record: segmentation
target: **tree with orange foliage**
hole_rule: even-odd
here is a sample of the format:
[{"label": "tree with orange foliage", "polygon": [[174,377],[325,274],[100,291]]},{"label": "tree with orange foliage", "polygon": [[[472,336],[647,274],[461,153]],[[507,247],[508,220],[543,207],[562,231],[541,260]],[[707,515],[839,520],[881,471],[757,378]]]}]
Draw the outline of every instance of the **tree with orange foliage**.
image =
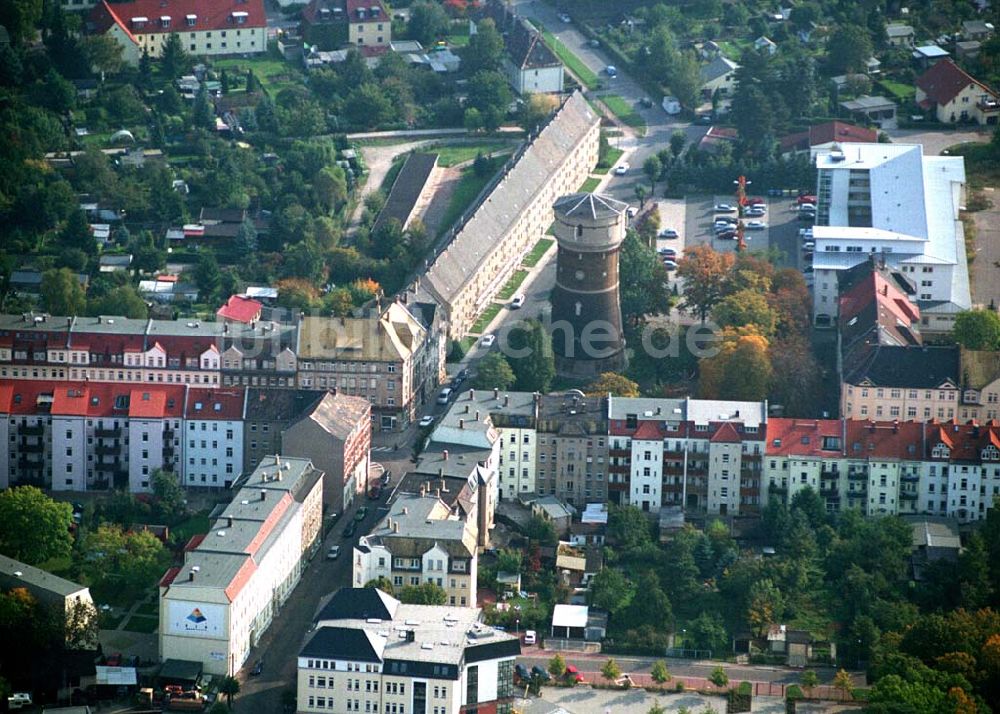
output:
[{"label": "tree with orange foliage", "polygon": [[687,311],[697,313],[704,323],[710,311],[727,294],[727,284],[730,279],[735,260],[733,253],[720,253],[705,244],[686,249],[684,257],[678,263],[677,276],[684,279],[685,287],[681,307]]},{"label": "tree with orange foliage", "polygon": [[765,399],[771,383],[773,370],[768,352],[769,341],[751,328],[724,329],[722,342],[716,355],[701,359],[699,363],[699,397],[706,398],[757,401]]}]

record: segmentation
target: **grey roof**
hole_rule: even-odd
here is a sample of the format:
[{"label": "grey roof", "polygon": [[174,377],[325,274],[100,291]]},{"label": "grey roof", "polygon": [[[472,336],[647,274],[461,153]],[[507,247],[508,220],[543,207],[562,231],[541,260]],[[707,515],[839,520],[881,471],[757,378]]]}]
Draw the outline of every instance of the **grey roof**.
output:
[{"label": "grey roof", "polygon": [[[401,604],[389,597],[396,605],[390,617],[351,618],[341,616],[334,607],[329,607],[330,620],[319,619],[320,626],[299,655],[366,661],[397,660],[458,665],[462,663],[517,656],[520,652],[518,638],[481,624],[481,611],[476,608]],[[341,600],[352,608],[353,596],[346,587],[334,595],[330,602]],[[407,639],[406,631],[414,632],[413,642]],[[379,659],[364,659],[374,656]]]},{"label": "grey roof", "polygon": [[379,589],[368,587],[360,588],[342,587],[335,592],[325,603],[317,614],[315,621],[349,619],[365,620],[375,618],[383,620],[392,619],[400,604],[398,600]]},{"label": "grey roof", "polygon": [[700,72],[702,84],[716,80],[739,68],[738,64],[722,55],[718,55],[708,64],[702,67]]},{"label": "grey roof", "polygon": [[895,102],[883,96],[874,96],[864,95],[852,100],[841,102],[840,106],[849,111],[863,111],[890,107],[894,108],[897,106]]},{"label": "grey roof", "polygon": [[912,26],[904,24],[888,24],[885,29],[887,36],[891,38],[912,36],[914,33],[914,29]]},{"label": "grey roof", "polygon": [[893,387],[935,389],[948,382],[958,386],[960,375],[960,362],[959,349],[955,346],[875,346],[858,354],[858,358],[851,364],[844,364],[844,382],[855,385],[866,382],[877,387]]},{"label": "grey roof", "polygon": [[17,587],[24,587],[33,592],[41,591],[65,598],[88,589],[86,587],[62,578],[39,568],[25,564],[0,554],[0,588],[5,590]]},{"label": "grey roof", "polygon": [[582,216],[593,219],[614,216],[620,216],[628,210],[628,204],[605,195],[590,193],[576,193],[560,197],[554,204],[554,211],[566,217]]},{"label": "grey roof", "polygon": [[446,503],[436,496],[400,493],[391,505],[389,513],[377,524],[370,534],[361,538],[362,545],[384,545],[395,555],[398,553],[420,555],[433,545],[438,545],[457,557],[470,557],[476,553],[477,548],[474,524],[458,517]]},{"label": "grey roof", "polygon": [[324,396],[324,392],[311,390],[271,389],[249,388],[247,397],[246,421],[289,421],[298,417],[311,408]]},{"label": "grey roof", "polygon": [[958,525],[955,519],[923,516],[910,521],[912,532],[912,547],[943,548],[959,549],[961,545]]},{"label": "grey roof", "polygon": [[370,419],[371,404],[368,400],[358,397],[341,394],[326,393],[323,397],[302,419],[308,419],[312,421],[325,431],[341,441],[346,441],[360,426],[368,426]]},{"label": "grey roof", "polygon": [[375,222],[371,232],[376,232],[391,219],[396,219],[402,225],[407,222],[437,162],[438,154],[414,152],[408,156],[393,183],[386,201]]},{"label": "grey roof", "polygon": [[567,161],[585,137],[601,121],[578,91],[566,100],[554,117],[542,130],[453,239],[448,247],[436,258],[426,274],[426,280],[432,290],[449,306],[465,285],[482,267],[496,251],[504,249],[504,238],[556,169]]}]

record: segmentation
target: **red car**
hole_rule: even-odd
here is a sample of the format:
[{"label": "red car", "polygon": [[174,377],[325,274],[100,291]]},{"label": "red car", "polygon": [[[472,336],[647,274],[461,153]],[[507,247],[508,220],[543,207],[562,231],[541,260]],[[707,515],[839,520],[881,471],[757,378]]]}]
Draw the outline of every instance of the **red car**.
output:
[{"label": "red car", "polygon": [[812,195],[801,195],[797,197],[797,202],[799,205],[807,203],[811,204],[816,205],[816,196]]},{"label": "red car", "polygon": [[761,197],[752,197],[747,200],[747,205],[751,206],[762,205],[766,203],[765,199]]}]

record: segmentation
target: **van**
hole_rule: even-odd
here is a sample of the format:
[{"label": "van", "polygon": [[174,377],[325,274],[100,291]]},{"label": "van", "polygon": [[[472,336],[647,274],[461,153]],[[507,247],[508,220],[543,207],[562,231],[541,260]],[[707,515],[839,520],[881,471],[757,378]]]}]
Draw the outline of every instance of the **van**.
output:
[{"label": "van", "polygon": [[437,401],[437,404],[444,405],[448,404],[451,395],[453,391],[450,387],[445,387],[440,391],[436,401]]},{"label": "van", "polygon": [[533,645],[537,643],[537,638],[536,631],[532,630],[525,630],[524,645]]}]

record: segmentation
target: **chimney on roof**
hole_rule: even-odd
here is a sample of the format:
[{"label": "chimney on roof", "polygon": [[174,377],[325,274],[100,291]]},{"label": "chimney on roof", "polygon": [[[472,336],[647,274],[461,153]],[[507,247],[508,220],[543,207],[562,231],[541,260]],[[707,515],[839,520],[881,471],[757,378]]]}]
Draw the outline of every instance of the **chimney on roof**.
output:
[{"label": "chimney on roof", "polygon": [[430,480],[426,480],[424,485],[425,491],[429,493],[431,490],[431,484]]},{"label": "chimney on roof", "polygon": [[449,451],[446,449],[442,450],[443,460],[447,461],[449,457]]},{"label": "chimney on roof", "polygon": [[440,499],[441,495],[441,491],[438,487],[436,490],[435,488],[435,496]]},{"label": "chimney on roof", "polygon": [[261,501],[265,501],[267,492],[265,489],[261,489],[260,492],[260,499]]},{"label": "chimney on roof", "polygon": [[234,520],[232,516],[228,516],[227,519],[227,526],[232,529]]},{"label": "chimney on roof", "polygon": [[509,394],[505,394],[503,404],[505,407],[509,406]]},{"label": "chimney on roof", "polygon": [[480,421],[480,411],[478,410],[476,410],[475,414],[475,418],[477,422]]},{"label": "chimney on roof", "polygon": [[448,491],[447,487],[446,486],[446,482],[444,478],[442,478],[441,480],[440,478],[440,483],[439,488],[442,493],[447,493]]},{"label": "chimney on roof", "polygon": [[496,387],[494,387],[493,391],[494,395],[494,399],[499,399],[499,389]]},{"label": "chimney on roof", "polygon": [[899,429],[899,420],[894,418],[893,423],[893,433],[898,433]]},{"label": "chimney on roof", "polygon": [[404,506],[402,509],[402,515],[407,515],[408,513],[408,507]]},{"label": "chimney on roof", "polygon": [[399,523],[395,521],[392,525],[392,532],[398,534],[399,532]]},{"label": "chimney on roof", "polygon": [[459,427],[460,429],[464,429],[464,425],[465,421],[464,419],[459,419]]},{"label": "chimney on roof", "polygon": [[391,516],[387,518],[387,525],[390,531],[393,529],[394,524],[392,519]]},{"label": "chimney on roof", "polygon": [[475,398],[475,391],[474,389],[470,389],[469,392],[469,399],[471,400]]},{"label": "chimney on roof", "polygon": [[189,571],[189,576],[188,580],[189,582],[193,582],[195,577],[195,574],[192,570],[190,573]]},{"label": "chimney on roof", "polygon": [[462,413],[468,414],[470,411],[470,407],[467,403],[465,406],[464,412]]},{"label": "chimney on roof", "polygon": [[424,484],[421,484],[420,488],[419,489],[419,494],[421,498],[425,496],[426,494],[426,488]]}]

